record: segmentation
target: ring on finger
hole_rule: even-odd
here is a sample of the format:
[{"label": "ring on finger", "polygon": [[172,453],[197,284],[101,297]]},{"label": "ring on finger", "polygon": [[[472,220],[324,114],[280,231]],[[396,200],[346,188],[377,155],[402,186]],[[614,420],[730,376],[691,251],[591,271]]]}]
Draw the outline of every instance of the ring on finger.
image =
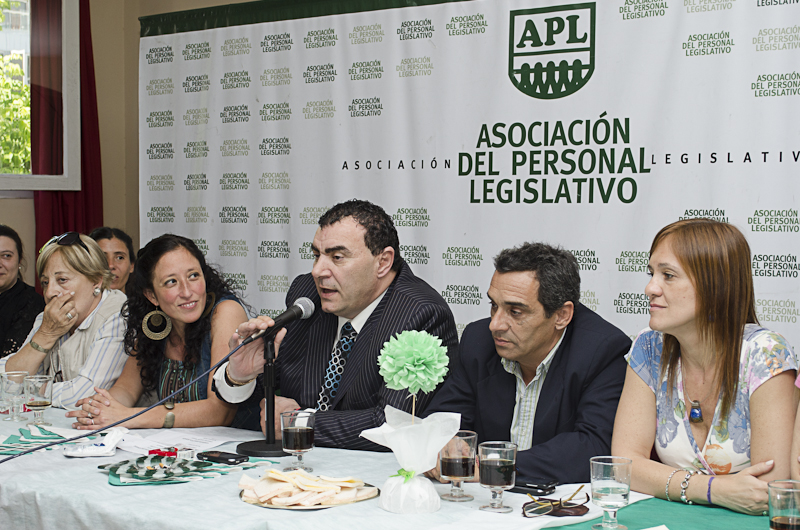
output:
[{"label": "ring on finger", "polygon": [[71,312],[67,312],[66,314],[66,318],[69,320],[72,320],[74,317]]},{"label": "ring on finger", "polygon": [[93,417],[91,413],[87,413],[87,417],[88,419],[92,419]]},{"label": "ring on finger", "polygon": [[94,425],[94,422],[92,418],[91,421],[91,425]]},{"label": "ring on finger", "polygon": [[91,398],[89,404],[90,407],[93,406],[93,401]]}]

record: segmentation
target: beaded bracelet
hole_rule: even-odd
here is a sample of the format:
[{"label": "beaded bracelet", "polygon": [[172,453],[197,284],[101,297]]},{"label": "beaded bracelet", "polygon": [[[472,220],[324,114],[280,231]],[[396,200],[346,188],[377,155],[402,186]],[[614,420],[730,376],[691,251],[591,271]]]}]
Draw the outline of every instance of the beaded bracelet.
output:
[{"label": "beaded bracelet", "polygon": [[671,502],[670,496],[669,493],[669,488],[671,480],[674,474],[678,472],[681,469],[674,469],[670,474],[666,482],[665,491],[666,501]]},{"label": "beaded bracelet", "polygon": [[693,504],[693,501],[689,500],[686,496],[686,491],[689,485],[690,478],[699,472],[696,470],[687,471],[683,481],[681,483],[681,487],[680,498],[683,503],[688,504]]}]

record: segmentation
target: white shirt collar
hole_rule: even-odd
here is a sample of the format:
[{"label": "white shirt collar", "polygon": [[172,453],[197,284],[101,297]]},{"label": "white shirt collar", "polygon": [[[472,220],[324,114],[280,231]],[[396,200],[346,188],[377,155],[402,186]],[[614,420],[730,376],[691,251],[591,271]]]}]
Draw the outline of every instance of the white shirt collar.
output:
[{"label": "white shirt collar", "polygon": [[360,333],[362,328],[384,296],[387,290],[384,290],[378,297],[351,320],[340,316],[338,318],[338,325],[337,342],[338,340],[338,333],[340,333],[342,326],[349,321],[357,333]]}]

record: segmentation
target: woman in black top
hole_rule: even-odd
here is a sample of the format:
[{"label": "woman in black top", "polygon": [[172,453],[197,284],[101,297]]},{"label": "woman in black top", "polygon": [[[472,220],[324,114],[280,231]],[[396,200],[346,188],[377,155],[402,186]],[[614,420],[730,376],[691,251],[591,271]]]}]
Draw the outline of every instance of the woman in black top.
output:
[{"label": "woman in black top", "polygon": [[42,296],[36,292],[34,288],[24,283],[21,277],[21,264],[23,260],[23,247],[19,236],[15,230],[8,226],[0,224],[0,358],[16,352],[23,345],[37,315],[43,311],[45,303]]}]

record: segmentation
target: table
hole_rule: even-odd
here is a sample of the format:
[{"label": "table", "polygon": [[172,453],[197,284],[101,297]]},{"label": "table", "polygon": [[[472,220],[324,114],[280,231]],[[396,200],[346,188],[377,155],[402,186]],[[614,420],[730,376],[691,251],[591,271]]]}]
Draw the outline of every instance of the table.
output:
[{"label": "table", "polygon": [[[108,477],[96,467],[137,456],[119,449],[114,457],[72,459],[64,457],[60,449],[23,456],[0,466],[0,528],[12,530],[89,528],[99,530],[166,528],[177,530],[226,529],[249,530],[315,528],[326,529],[393,530],[496,528],[528,530],[586,520],[601,515],[600,509],[590,503],[590,513],[582,518],[560,518],[544,517],[533,520],[521,517],[521,507],[527,496],[505,493],[504,500],[515,509],[512,514],[493,514],[479,511],[479,507],[489,501],[489,492],[476,484],[466,484],[465,489],[477,499],[466,503],[441,502],[441,510],[432,514],[396,515],[382,510],[376,500],[316,511],[273,510],[249,505],[238,499],[240,473],[184,484],[115,487],[108,484]],[[724,510],[700,506],[688,506],[648,498],[619,511],[620,521],[632,530],[665,524],[672,530],[702,528],[739,529],[767,529],[767,517],[749,517]],[[393,454],[316,448],[305,457],[315,473],[336,476],[355,476],[380,487],[399,467]],[[235,451],[236,443],[253,439],[257,433],[227,428],[213,428],[214,432],[223,433],[234,442],[222,446],[222,450]],[[45,418],[56,426],[68,427],[70,423],[60,408],[45,411]],[[0,438],[17,433],[22,423],[0,421]],[[568,495],[576,486],[559,486],[556,495]],[[571,530],[589,529],[594,521],[567,527]],[[264,472],[261,468],[244,472],[256,477]],[[436,490],[443,494],[450,486],[437,483]],[[291,458],[276,459],[284,466]],[[156,430],[141,430],[142,435],[152,434]]]}]

